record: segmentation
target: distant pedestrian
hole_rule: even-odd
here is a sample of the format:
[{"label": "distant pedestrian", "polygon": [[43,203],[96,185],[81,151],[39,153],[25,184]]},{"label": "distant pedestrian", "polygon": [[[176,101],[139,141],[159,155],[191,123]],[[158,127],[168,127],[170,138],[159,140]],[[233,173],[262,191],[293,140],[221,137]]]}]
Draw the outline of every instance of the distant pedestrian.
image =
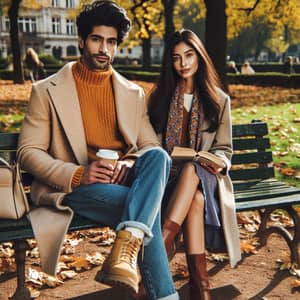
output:
[{"label": "distant pedestrian", "polygon": [[293,64],[293,57],[291,56],[287,56],[285,61],[284,64],[284,73],[291,74],[295,73],[295,72]]},{"label": "distant pedestrian", "polygon": [[255,74],[255,73],[254,69],[253,69],[248,61],[247,61],[242,65],[241,70],[241,74],[245,74],[247,75],[251,74]]},{"label": "distant pedestrian", "polygon": [[227,72],[230,73],[238,74],[240,73],[237,68],[236,65],[235,61],[229,61],[227,65]]},{"label": "distant pedestrian", "polygon": [[28,70],[30,79],[33,83],[34,82],[44,77],[44,65],[40,60],[38,56],[38,55],[33,48],[28,48],[24,59],[25,67]]}]

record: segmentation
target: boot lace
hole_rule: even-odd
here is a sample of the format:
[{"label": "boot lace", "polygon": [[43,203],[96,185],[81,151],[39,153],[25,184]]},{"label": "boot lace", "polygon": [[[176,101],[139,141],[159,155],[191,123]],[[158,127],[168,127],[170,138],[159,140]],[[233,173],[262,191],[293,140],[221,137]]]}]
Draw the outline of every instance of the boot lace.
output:
[{"label": "boot lace", "polygon": [[136,238],[132,238],[134,239],[131,239],[127,242],[126,243],[122,243],[120,251],[120,256],[121,260],[127,263],[132,267],[135,268],[137,263],[137,257],[141,242]]}]

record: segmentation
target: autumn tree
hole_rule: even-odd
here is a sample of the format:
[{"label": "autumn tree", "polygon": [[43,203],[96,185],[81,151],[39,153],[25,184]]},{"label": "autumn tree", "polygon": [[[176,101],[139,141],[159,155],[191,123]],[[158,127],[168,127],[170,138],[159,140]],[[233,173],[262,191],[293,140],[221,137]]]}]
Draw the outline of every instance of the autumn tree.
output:
[{"label": "autumn tree", "polygon": [[[246,31],[252,28],[256,31],[257,37],[257,42],[261,43],[257,47],[264,47],[274,51],[280,47],[280,51],[285,51],[290,43],[296,43],[300,41],[300,2],[297,0],[290,0],[282,1],[278,0],[274,1],[266,0],[255,0],[251,1],[245,0],[235,1],[231,0],[227,0],[228,28],[228,38],[233,39],[238,37]],[[260,27],[256,28],[259,20]]]},{"label": "autumn tree", "polygon": [[4,10],[8,8],[8,14],[10,22],[10,42],[12,51],[13,59],[13,77],[14,83],[24,84],[24,77],[21,59],[21,55],[19,39],[18,30],[18,16],[20,4],[23,0],[4,0],[3,6]]},{"label": "autumn tree", "polygon": [[143,57],[142,60],[143,64],[143,68],[147,70],[150,69],[151,63],[151,38],[154,36],[159,36],[160,29],[162,26],[162,15],[161,4],[160,0],[134,0],[132,5],[128,8],[131,14],[133,22],[133,36],[135,41],[141,41]]}]

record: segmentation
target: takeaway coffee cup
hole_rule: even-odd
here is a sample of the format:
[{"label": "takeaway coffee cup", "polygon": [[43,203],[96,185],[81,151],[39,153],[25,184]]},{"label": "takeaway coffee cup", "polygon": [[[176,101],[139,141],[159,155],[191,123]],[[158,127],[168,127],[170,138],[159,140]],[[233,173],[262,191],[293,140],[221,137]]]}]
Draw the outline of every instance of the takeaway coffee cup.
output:
[{"label": "takeaway coffee cup", "polygon": [[113,150],[105,149],[99,149],[97,153],[96,154],[97,157],[100,157],[98,158],[104,160],[108,163],[111,164],[115,167],[116,164],[119,157],[118,152]]}]

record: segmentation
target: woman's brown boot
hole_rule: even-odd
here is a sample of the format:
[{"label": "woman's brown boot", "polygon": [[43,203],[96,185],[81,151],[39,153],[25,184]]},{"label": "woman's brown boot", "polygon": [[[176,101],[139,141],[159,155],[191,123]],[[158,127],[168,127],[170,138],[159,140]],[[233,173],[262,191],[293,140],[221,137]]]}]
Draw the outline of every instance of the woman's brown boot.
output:
[{"label": "woman's brown boot", "polygon": [[176,252],[176,247],[174,239],[176,237],[180,230],[180,225],[167,218],[166,218],[163,225],[162,232],[163,237],[166,250],[169,260],[170,261],[174,256]]},{"label": "woman's brown boot", "polygon": [[142,280],[139,284],[139,288],[138,292],[135,297],[134,299],[137,300],[149,300],[149,298],[148,298],[146,290],[142,282]]},{"label": "woman's brown boot", "polygon": [[205,253],[201,254],[186,255],[187,259],[187,263],[189,272],[190,296],[190,300],[209,300],[211,299],[210,295],[209,282],[208,274],[206,264],[206,260]]}]

